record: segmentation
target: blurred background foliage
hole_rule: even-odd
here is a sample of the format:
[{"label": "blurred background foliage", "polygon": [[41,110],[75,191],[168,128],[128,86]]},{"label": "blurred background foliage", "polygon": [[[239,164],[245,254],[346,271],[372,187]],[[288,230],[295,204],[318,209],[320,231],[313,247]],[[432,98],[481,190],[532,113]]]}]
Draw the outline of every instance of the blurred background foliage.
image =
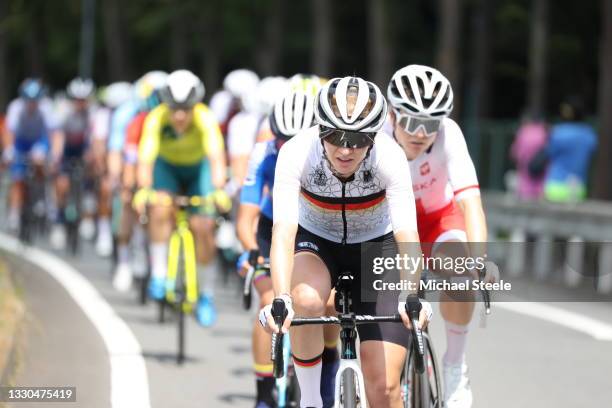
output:
[{"label": "blurred background foliage", "polygon": [[[220,86],[224,74],[233,68],[250,67],[262,76],[276,74],[289,76],[297,72],[311,72],[326,76],[357,74],[385,86],[394,70],[411,63],[431,64],[451,78],[456,96],[455,117],[464,123],[471,146],[479,146],[480,129],[488,120],[517,119],[526,110],[555,119],[560,102],[569,95],[581,95],[591,116],[612,111],[612,83],[612,78],[606,78],[606,65],[612,70],[612,38],[607,38],[603,25],[612,25],[612,7],[607,0],[307,0],[299,1],[269,0],[0,0],[0,110],[15,94],[19,83],[25,76],[41,76],[55,89],[60,89],[80,71],[82,12],[89,3],[95,14],[86,24],[94,29],[92,76],[98,85],[120,80],[135,80],[146,71],[157,69],[170,70],[187,67],[202,77],[210,95]],[[612,126],[607,120],[599,124],[605,137]],[[612,148],[606,137],[603,147],[610,153]],[[600,168],[612,174],[612,167]]]}]

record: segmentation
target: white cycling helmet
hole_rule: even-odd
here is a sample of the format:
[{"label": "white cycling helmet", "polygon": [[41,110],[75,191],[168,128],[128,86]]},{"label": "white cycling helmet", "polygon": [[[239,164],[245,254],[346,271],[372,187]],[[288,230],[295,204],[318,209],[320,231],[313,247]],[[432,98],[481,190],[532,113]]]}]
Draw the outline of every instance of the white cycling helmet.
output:
[{"label": "white cycling helmet", "polygon": [[78,77],[69,82],[66,91],[68,96],[73,99],[79,99],[83,100],[88,99],[93,96],[95,91],[95,87],[94,82],[90,79],[86,79]]},{"label": "white cycling helmet", "polygon": [[275,104],[278,100],[286,95],[289,90],[289,84],[286,78],[279,76],[265,77],[257,86],[257,106],[256,110],[261,114],[266,115],[270,114]]},{"label": "white cycling helmet", "polygon": [[168,76],[167,72],[161,71],[150,71],[145,74],[139,79],[138,79],[134,85],[137,95],[141,99],[148,99],[155,90],[159,90],[165,86]]},{"label": "white cycling helmet", "polygon": [[[342,78],[333,78],[322,87],[318,94],[315,109],[316,119],[319,124],[328,128],[354,132],[375,133],[383,126],[387,115],[387,103],[379,88],[373,83],[358,77],[349,76]],[[349,98],[356,98],[354,106],[349,110]]]},{"label": "white cycling helmet", "polygon": [[109,107],[113,109],[117,108],[120,105],[134,97],[134,92],[132,84],[128,82],[115,82],[106,87],[106,89],[102,92],[101,99],[104,104]]},{"label": "white cycling helmet", "polygon": [[391,105],[394,109],[405,113],[428,118],[439,118],[448,116],[451,112],[453,107],[453,93],[451,85],[447,78],[437,70],[428,66],[418,65],[408,65],[395,73],[392,77],[387,90],[387,96]]},{"label": "white cycling helmet", "polygon": [[256,87],[259,82],[259,77],[253,71],[246,69],[236,69],[227,74],[223,82],[223,87],[235,97],[240,98],[248,91]]},{"label": "white cycling helmet", "polygon": [[205,94],[205,89],[203,84],[199,78],[191,72],[187,70],[177,70],[168,75],[165,86],[160,91],[161,100],[165,103],[172,109],[191,109],[194,105],[202,100]]},{"label": "white cycling helmet", "polygon": [[296,91],[289,94],[276,102],[269,121],[271,131],[277,138],[284,139],[288,139],[294,136],[301,130],[311,127],[314,123],[314,105],[315,99],[311,94],[300,91]]}]

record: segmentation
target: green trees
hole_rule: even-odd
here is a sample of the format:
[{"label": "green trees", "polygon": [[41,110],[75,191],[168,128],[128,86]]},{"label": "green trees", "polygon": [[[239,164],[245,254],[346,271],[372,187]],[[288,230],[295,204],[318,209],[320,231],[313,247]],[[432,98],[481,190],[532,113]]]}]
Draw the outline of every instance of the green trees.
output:
[{"label": "green trees", "polygon": [[[246,66],[255,69],[260,75],[275,74],[289,75],[310,70],[325,76],[356,74],[365,76],[383,85],[396,68],[411,63],[435,64],[453,81],[457,98],[456,112],[462,120],[475,113],[478,117],[507,118],[517,117],[527,103],[555,116],[559,101],[569,93],[583,93],[591,112],[596,111],[599,67],[597,55],[602,10],[606,2],[578,2],[566,0],[356,0],[349,2],[322,0],[295,2],[278,0],[130,0],[95,0],[94,54],[93,75],[98,84],[116,80],[133,80],[148,70],[187,67],[203,77],[210,94],[220,85],[223,74],[231,69]],[[82,0],[2,0],[0,4],[0,109],[15,92],[22,78],[32,75],[42,76],[57,90],[78,73],[81,38]]]}]

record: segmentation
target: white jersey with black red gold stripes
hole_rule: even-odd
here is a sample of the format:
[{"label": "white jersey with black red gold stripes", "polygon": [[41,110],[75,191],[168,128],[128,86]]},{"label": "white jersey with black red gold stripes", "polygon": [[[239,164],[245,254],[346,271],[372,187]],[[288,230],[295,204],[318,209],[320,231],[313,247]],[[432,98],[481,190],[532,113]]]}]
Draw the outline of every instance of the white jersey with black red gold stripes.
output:
[{"label": "white jersey with black red gold stripes", "polygon": [[341,243],[361,243],[399,230],[416,231],[416,213],[408,163],[402,150],[387,133],[379,132],[376,136],[375,143],[370,152],[350,179],[342,181],[333,174],[319,138],[318,125],[301,132],[284,144],[279,153],[275,173],[273,212],[274,222],[285,222],[299,225],[314,234],[330,241]]},{"label": "white jersey with black red gold stripes", "polygon": [[[473,162],[469,154],[463,134],[457,123],[449,118],[444,118],[435,140],[432,146],[418,157],[409,162],[412,182],[418,215],[428,214],[448,206],[453,199],[459,201],[463,198],[480,194],[479,185]],[[391,129],[390,119],[385,129]]]}]

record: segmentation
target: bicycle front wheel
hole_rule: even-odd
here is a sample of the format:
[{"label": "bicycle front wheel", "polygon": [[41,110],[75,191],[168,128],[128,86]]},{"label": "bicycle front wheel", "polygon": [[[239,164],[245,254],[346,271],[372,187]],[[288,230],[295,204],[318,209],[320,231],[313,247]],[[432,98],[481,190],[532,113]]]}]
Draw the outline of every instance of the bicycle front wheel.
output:
[{"label": "bicycle front wheel", "polygon": [[358,391],[357,384],[356,386],[357,381],[356,376],[353,370],[349,368],[342,373],[340,393],[340,406],[344,408],[356,408],[360,406],[357,396]]},{"label": "bicycle front wheel", "polygon": [[423,374],[419,374],[414,363],[414,350],[410,349],[404,368],[401,381],[401,394],[404,408],[441,408],[443,399],[441,389],[441,384],[439,368],[433,346],[427,333],[423,332],[425,370]]}]

